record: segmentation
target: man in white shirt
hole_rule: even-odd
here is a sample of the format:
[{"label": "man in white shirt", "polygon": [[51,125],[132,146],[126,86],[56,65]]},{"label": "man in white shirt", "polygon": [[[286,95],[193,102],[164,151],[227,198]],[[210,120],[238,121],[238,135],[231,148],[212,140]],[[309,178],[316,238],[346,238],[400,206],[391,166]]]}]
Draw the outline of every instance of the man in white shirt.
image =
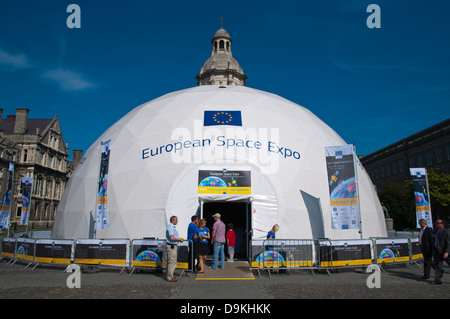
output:
[{"label": "man in white shirt", "polygon": [[177,282],[177,280],[173,274],[177,264],[177,246],[179,242],[183,243],[184,239],[180,238],[176,227],[178,220],[177,216],[170,216],[170,222],[166,230],[166,237],[167,245],[166,243],[167,261],[167,281],[172,282]]}]

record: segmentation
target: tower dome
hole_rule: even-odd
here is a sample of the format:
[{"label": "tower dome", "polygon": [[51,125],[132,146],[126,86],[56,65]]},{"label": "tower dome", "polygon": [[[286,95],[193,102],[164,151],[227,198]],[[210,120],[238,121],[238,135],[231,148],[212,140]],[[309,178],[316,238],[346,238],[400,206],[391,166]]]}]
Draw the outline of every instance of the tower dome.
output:
[{"label": "tower dome", "polygon": [[205,85],[232,85],[245,86],[247,77],[237,61],[232,55],[231,48],[232,40],[228,32],[221,27],[220,29],[216,31],[211,41],[213,48],[211,56],[204,64],[196,78],[198,86]]}]

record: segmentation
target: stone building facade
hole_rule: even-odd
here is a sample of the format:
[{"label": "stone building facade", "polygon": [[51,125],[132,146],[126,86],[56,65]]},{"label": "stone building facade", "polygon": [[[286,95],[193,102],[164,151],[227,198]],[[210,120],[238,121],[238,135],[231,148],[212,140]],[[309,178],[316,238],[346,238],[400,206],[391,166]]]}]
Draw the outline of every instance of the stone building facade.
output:
[{"label": "stone building facade", "polygon": [[15,115],[8,115],[5,120],[1,118],[3,110],[0,108],[0,196],[2,203],[7,190],[9,163],[14,163],[14,169],[10,221],[13,227],[20,224],[20,218],[22,209],[21,184],[21,177],[33,177],[33,182],[28,229],[52,227],[57,207],[65,189],[68,180],[81,158],[81,150],[73,150],[73,162],[68,161],[68,145],[64,141],[57,115],[50,119],[28,119],[29,110],[25,108],[18,108]]},{"label": "stone building facade", "polygon": [[439,123],[370,154],[359,158],[371,177],[373,183],[379,188],[386,182],[395,180],[400,182],[411,179],[409,168],[424,167],[428,169],[433,168],[438,168],[442,173],[450,174],[450,118]]}]

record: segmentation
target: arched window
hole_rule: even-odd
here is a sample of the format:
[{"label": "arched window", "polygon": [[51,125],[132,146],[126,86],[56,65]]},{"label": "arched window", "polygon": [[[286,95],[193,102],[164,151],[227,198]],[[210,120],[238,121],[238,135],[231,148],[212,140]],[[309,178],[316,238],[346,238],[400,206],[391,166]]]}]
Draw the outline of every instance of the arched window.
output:
[{"label": "arched window", "polygon": [[224,49],[224,41],[222,40],[220,40],[219,45],[219,49]]}]

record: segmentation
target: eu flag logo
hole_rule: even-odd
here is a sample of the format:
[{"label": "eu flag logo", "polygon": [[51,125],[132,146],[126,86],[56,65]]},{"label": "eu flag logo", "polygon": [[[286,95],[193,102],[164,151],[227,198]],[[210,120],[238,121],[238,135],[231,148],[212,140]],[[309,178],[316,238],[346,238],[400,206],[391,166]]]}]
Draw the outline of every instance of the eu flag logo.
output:
[{"label": "eu flag logo", "polygon": [[242,124],[241,111],[204,111],[204,126],[225,125],[242,126]]}]

